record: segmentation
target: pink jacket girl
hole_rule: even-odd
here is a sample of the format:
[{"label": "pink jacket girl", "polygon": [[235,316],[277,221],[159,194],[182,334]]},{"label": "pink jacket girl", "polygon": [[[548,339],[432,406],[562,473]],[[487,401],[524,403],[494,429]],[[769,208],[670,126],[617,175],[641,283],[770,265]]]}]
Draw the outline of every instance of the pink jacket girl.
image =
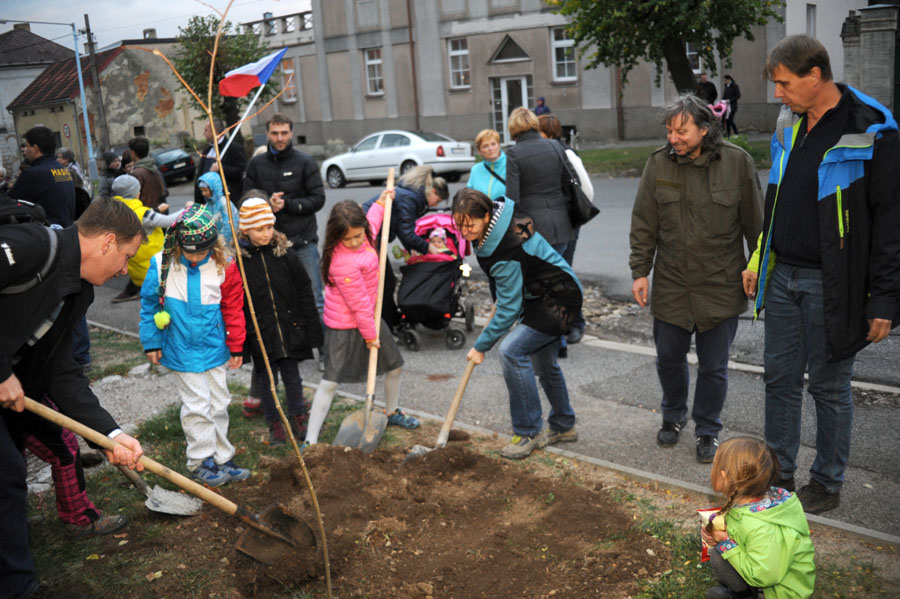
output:
[{"label": "pink jacket girl", "polygon": [[321,263],[322,277],[326,284],[323,317],[325,328],[325,369],[310,411],[306,440],[310,444],[316,443],[339,382],[362,382],[366,380],[370,349],[378,346],[378,374],[384,373],[385,400],[388,423],[409,428],[419,427],[419,421],[399,410],[399,396],[403,359],[389,328],[383,321],[378,323],[380,334],[376,331],[374,317],[378,287],[379,259],[375,249],[374,237],[380,230],[384,214],[384,202],[394,191],[386,189],[366,213],[353,201],[343,201],[334,206],[327,222]]}]

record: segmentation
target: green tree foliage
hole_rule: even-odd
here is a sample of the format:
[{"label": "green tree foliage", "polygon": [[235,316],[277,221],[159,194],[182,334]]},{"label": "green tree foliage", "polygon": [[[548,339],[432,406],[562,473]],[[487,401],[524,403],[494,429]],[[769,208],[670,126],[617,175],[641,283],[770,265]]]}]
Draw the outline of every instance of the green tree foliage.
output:
[{"label": "green tree foliage", "polygon": [[[223,25],[223,33],[219,43],[213,75],[212,100],[210,107],[213,114],[229,125],[237,122],[253,94],[244,99],[219,96],[218,82],[230,70],[258,60],[273,51],[256,34],[247,31],[239,32],[234,29],[231,23],[226,21]],[[182,49],[172,61],[183,78],[193,89],[205,104],[206,103],[211,60],[219,19],[213,15],[191,17],[186,27],[179,27],[178,40]],[[270,84],[263,91],[260,97],[259,106],[277,91]],[[191,101],[196,109],[203,110],[192,96]],[[276,78],[274,74],[270,82]]]},{"label": "green tree foliage", "polygon": [[753,41],[752,26],[766,24],[770,18],[783,20],[778,10],[784,4],[782,0],[546,0],[558,12],[571,18],[569,33],[589,61],[587,68],[594,68],[601,64],[620,67],[624,81],[628,73],[641,60],[653,63],[656,68],[656,80],[659,85],[664,60],[677,90],[695,90],[696,84],[684,44],[689,41],[697,51],[706,69],[716,74],[714,51],[729,65],[734,41],[738,36]]}]

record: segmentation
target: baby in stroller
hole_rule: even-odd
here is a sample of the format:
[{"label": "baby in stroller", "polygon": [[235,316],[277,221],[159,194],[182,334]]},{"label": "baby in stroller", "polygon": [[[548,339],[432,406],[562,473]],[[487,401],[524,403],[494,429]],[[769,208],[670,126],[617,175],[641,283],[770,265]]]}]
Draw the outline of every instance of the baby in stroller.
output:
[{"label": "baby in stroller", "polygon": [[431,251],[427,255],[405,255],[407,264],[400,268],[402,277],[397,294],[397,303],[402,313],[399,335],[409,350],[419,349],[420,337],[415,328],[418,323],[435,330],[445,330],[445,344],[452,349],[461,348],[465,343],[465,332],[451,325],[451,318],[456,315],[465,316],[466,330],[473,331],[474,307],[467,305],[463,307],[460,301],[463,290],[460,280],[463,276],[462,266],[464,257],[471,252],[469,244],[457,229],[449,213],[434,212],[426,215],[416,221],[415,233],[428,240]]}]

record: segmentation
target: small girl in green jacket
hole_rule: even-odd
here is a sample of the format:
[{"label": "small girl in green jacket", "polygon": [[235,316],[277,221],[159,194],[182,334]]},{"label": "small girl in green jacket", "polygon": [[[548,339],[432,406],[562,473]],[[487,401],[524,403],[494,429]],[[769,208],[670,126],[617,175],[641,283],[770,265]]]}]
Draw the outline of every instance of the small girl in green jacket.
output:
[{"label": "small girl in green jacket", "polygon": [[806,518],[797,496],[789,491],[770,485],[778,480],[780,468],[774,453],[763,441],[750,437],[736,437],[723,442],[717,450],[710,477],[712,488],[726,498],[726,504],[709,523],[701,528],[701,536],[710,549],[710,563],[722,586],[709,588],[706,599],[756,598],[758,590],[763,590],[765,599],[807,598],[812,595],[815,579],[814,551]]}]

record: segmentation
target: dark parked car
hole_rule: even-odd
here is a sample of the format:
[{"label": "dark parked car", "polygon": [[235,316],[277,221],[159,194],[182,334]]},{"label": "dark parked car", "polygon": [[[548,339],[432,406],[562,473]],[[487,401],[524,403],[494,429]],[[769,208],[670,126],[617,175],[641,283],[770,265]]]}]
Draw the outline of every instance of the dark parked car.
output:
[{"label": "dark parked car", "polygon": [[189,181],[193,180],[195,172],[195,163],[193,158],[186,152],[179,148],[172,148],[168,149],[157,150],[152,152],[157,167],[163,176],[167,185],[182,176]]}]

